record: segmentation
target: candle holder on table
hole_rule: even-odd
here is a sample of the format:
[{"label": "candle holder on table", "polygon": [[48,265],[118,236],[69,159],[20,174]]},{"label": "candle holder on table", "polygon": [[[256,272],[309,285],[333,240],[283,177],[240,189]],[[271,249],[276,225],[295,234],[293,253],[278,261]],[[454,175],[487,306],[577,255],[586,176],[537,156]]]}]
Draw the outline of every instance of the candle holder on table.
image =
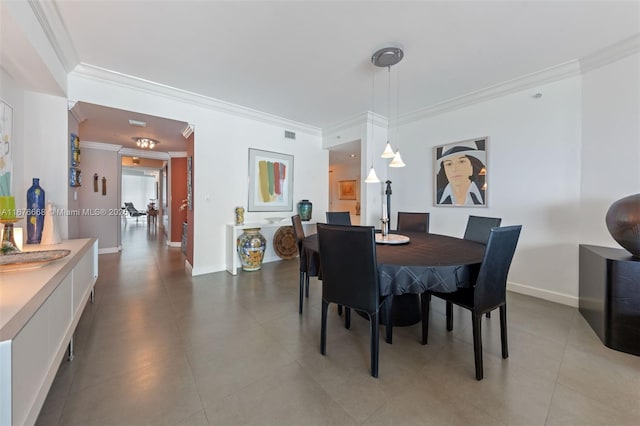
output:
[{"label": "candle holder on table", "polygon": [[383,217],[382,219],[381,217],[382,227],[381,232],[383,237],[387,237],[389,229],[388,228],[389,218],[387,217]]},{"label": "candle holder on table", "polygon": [[5,254],[11,252],[21,252],[15,242],[14,237],[14,223],[18,222],[21,218],[2,218],[0,221],[4,226],[4,229],[2,241],[0,244],[0,253]]}]

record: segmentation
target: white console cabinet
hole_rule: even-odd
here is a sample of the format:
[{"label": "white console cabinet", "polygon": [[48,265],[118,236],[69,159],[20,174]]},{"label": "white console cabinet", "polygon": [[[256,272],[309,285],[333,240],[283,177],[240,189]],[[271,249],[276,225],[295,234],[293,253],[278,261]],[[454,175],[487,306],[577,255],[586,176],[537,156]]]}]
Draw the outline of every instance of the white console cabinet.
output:
[{"label": "white console cabinet", "polygon": [[[244,229],[260,228],[260,232],[265,238],[267,242],[263,263],[282,260],[275,252],[273,248],[273,237],[275,233],[280,227],[287,226],[292,226],[291,221],[284,220],[276,223],[261,222],[247,223],[242,225],[226,224],[226,236],[227,240],[226,245],[227,249],[226,258],[226,270],[233,275],[237,275],[237,270],[241,265],[239,257],[237,253],[237,239],[242,233]],[[316,232],[316,221],[306,221],[302,223],[305,235],[308,235]]]},{"label": "white console cabinet", "polygon": [[27,250],[70,249],[70,255],[37,268],[0,272],[0,425],[31,425],[35,423],[62,359],[70,342],[85,305],[89,299],[98,275],[98,241],[94,238],[65,241],[61,244],[53,246],[27,246]]}]

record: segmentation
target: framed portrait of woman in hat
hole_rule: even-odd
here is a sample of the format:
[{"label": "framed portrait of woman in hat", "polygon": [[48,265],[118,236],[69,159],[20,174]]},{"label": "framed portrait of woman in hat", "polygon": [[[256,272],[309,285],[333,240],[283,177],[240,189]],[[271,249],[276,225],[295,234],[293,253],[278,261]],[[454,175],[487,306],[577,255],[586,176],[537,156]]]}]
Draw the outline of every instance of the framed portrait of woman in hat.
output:
[{"label": "framed portrait of woman in hat", "polygon": [[434,147],[434,169],[435,175],[434,206],[483,207],[487,207],[487,137],[482,137]]}]

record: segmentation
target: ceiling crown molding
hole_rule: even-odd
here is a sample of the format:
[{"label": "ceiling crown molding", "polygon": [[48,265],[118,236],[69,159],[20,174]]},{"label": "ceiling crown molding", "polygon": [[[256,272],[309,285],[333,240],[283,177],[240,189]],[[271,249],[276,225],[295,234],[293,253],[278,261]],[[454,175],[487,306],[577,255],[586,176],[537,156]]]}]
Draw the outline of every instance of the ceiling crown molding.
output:
[{"label": "ceiling crown molding", "polygon": [[398,124],[404,124],[434,116],[514,93],[534,87],[560,80],[580,74],[580,66],[578,60],[574,60],[533,73],[516,78],[445,101],[429,107],[417,110],[411,113],[405,114],[399,117]]},{"label": "ceiling crown molding", "polygon": [[369,111],[367,111],[356,115],[329,127],[323,129],[323,137],[331,136],[332,134],[341,132],[359,125],[369,125],[373,121],[374,125],[387,128],[388,122],[387,118],[379,114]]},{"label": "ceiling crown molding", "polygon": [[72,42],[67,29],[61,17],[58,9],[54,1],[28,0],[28,3],[56,54],[60,62],[67,72],[73,70],[76,65],[80,63],[79,56]]},{"label": "ceiling crown molding", "polygon": [[320,137],[322,133],[321,128],[290,120],[274,115],[191,92],[132,76],[83,63],[79,63],[69,75],[73,76],[106,82],[160,96],[189,103],[194,105],[261,122]]},{"label": "ceiling crown molding", "polygon": [[617,43],[595,52],[592,54],[580,59],[581,72],[586,73],[634,54],[640,52],[640,33]]},{"label": "ceiling crown molding", "polygon": [[76,121],[79,124],[86,120],[86,116],[82,113],[81,109],[77,101],[73,101],[69,100],[68,103],[68,109],[69,111]]},{"label": "ceiling crown molding", "polygon": [[118,151],[122,149],[122,145],[112,144],[99,142],[85,141],[80,141],[80,149],[92,149],[108,151]]},{"label": "ceiling crown molding", "polygon": [[161,152],[146,150],[142,150],[127,148],[121,148],[119,151],[120,154],[126,156],[134,156],[144,158],[156,159],[161,160],[168,160],[171,158],[167,152]]}]

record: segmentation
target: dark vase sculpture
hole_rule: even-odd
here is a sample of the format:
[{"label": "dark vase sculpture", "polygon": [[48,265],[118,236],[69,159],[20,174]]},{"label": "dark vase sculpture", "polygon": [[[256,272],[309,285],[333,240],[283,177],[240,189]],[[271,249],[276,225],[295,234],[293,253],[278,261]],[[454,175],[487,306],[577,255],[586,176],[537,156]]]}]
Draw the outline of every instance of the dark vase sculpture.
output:
[{"label": "dark vase sculpture", "polygon": [[613,238],[624,248],[630,252],[636,257],[640,258],[640,194],[637,194],[625,197],[613,203],[610,207],[606,215],[606,224],[609,231]]},{"label": "dark vase sculpture", "polygon": [[298,213],[302,221],[308,221],[311,219],[312,213],[312,204],[309,200],[303,199],[298,204]]},{"label": "dark vase sculpture", "polygon": [[45,206],[45,192],[39,185],[39,178],[33,178],[33,183],[27,192],[27,244],[39,244],[41,240],[44,222]]}]

